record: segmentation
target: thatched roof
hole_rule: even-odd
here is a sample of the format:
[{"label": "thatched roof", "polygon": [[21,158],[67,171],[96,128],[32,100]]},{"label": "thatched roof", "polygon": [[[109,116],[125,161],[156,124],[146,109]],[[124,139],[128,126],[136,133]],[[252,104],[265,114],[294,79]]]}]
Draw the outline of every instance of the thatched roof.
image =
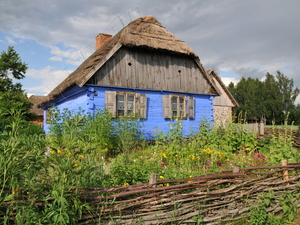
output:
[{"label": "thatched roof", "polygon": [[30,101],[34,103],[34,104],[31,108],[29,112],[37,114],[39,116],[43,116],[43,109],[38,107],[38,105],[39,105],[43,102],[47,100],[47,96],[40,96],[36,95],[32,95],[28,98],[29,100]]},{"label": "thatched roof", "polygon": [[[103,61],[108,60],[111,55],[118,50],[122,45],[131,48],[144,48],[158,50],[176,54],[181,54],[186,55],[195,59],[196,63],[205,77],[206,75],[205,70],[200,62],[199,57],[195,54],[190,47],[171,33],[164,27],[152,16],[145,16],[135,20],[129,24],[120,31],[105,44],[101,48],[97,50],[88,58],[72,73],[62,82],[48,94],[47,101],[45,103],[55,99],[58,95],[76,85],[82,87],[88,80],[99,68],[99,64],[103,65]],[[208,81],[218,94],[218,90],[214,87],[213,83],[209,77],[206,77]]]},{"label": "thatched roof", "polygon": [[222,88],[221,92],[226,94],[227,95],[234,106],[235,107],[239,107],[238,103],[237,102],[228,89],[219,76],[211,67],[210,69],[206,69],[206,73],[210,76],[211,76],[213,80],[219,84]]}]

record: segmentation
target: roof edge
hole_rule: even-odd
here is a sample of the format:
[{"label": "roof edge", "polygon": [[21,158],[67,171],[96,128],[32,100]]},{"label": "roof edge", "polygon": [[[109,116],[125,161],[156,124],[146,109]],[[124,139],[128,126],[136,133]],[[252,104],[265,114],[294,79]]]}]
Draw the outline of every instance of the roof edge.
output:
[{"label": "roof edge", "polygon": [[223,89],[229,97],[231,101],[235,107],[239,107],[239,105],[235,99],[226,86],[223,82],[220,77],[214,69],[210,68],[208,69],[206,69],[206,73],[214,77],[219,83]]}]

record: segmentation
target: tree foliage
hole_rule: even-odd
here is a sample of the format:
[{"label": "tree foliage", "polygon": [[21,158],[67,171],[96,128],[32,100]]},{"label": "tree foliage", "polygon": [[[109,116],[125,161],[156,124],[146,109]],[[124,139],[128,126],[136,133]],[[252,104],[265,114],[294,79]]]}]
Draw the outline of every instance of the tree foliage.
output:
[{"label": "tree foliage", "polygon": [[30,116],[28,112],[32,105],[32,104],[28,99],[24,90],[22,90],[22,86],[20,82],[15,82],[15,80],[19,80],[24,78],[26,71],[28,68],[26,64],[21,59],[19,55],[12,46],[9,46],[7,51],[3,51],[0,55],[0,112],[2,116],[0,124],[0,130],[4,128],[6,123],[5,121],[9,119],[11,110],[17,105],[23,109],[24,115]]},{"label": "tree foliage", "polygon": [[278,124],[285,122],[288,113],[295,117],[296,117],[299,107],[295,107],[295,101],[300,92],[299,88],[294,86],[293,79],[287,78],[284,74],[279,71],[278,70],[275,76],[267,72],[264,82],[257,79],[249,78],[243,78],[235,85],[232,83],[229,84],[228,88],[239,104],[239,108],[234,109],[234,113],[238,114],[242,112],[246,114],[247,119],[259,120],[261,119],[265,120],[266,119],[268,123],[274,122]]},{"label": "tree foliage", "polygon": [[22,85],[19,83],[14,84],[12,79],[23,79],[25,76],[26,70],[28,69],[27,65],[23,62],[22,63],[21,59],[18,54],[11,45],[10,47],[9,45],[7,52],[3,51],[0,56],[0,90],[1,92],[12,91],[21,91]]}]

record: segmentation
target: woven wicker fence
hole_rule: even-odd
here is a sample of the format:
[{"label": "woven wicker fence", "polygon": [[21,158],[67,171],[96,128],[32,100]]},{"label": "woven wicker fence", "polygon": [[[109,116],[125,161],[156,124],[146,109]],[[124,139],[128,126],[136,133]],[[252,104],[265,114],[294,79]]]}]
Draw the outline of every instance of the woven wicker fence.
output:
[{"label": "woven wicker fence", "polygon": [[[203,224],[219,224],[221,221],[227,223],[241,218],[250,212],[251,207],[256,205],[260,196],[272,190],[276,204],[266,210],[275,213],[280,212],[281,208],[278,199],[288,192],[292,194],[300,193],[300,175],[299,171],[300,167],[299,163],[280,166],[241,168],[235,168],[232,170],[224,170],[223,173],[207,175],[183,179],[155,181],[156,175],[152,174],[151,178],[149,183],[111,188],[76,188],[76,192],[70,193],[74,198],[74,195],[84,202],[91,206],[92,210],[87,211],[78,217],[78,224],[112,224],[196,224],[197,218]],[[300,199],[293,198],[295,205],[300,206]],[[44,203],[35,202],[42,207]]]},{"label": "woven wicker fence", "polygon": [[[172,180],[163,180],[155,183],[155,178],[151,178],[149,184],[143,184],[112,188],[84,188],[80,189],[80,199],[87,202],[93,206],[94,214],[83,215],[78,224],[93,224],[99,221],[109,224],[166,224],[170,223],[179,224],[196,224],[195,218],[201,218],[201,224],[217,224],[221,222],[238,220],[250,211],[262,194],[273,191],[277,204],[267,211],[275,213],[281,211],[278,199],[288,191],[290,193],[299,193],[300,177],[298,171],[300,164],[290,164],[285,166],[259,167],[226,170],[220,174],[214,174],[184,179]],[[300,200],[294,199],[295,204],[300,205]],[[289,176],[288,171],[293,171]]]}]

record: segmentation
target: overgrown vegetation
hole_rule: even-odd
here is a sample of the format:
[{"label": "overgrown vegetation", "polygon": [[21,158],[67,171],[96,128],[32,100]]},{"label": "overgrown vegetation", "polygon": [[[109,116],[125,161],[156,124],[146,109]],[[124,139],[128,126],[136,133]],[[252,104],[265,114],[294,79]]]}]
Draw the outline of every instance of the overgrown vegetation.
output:
[{"label": "overgrown vegetation", "polygon": [[[288,131],[283,135],[274,136],[260,142],[253,133],[247,133],[240,123],[228,124],[227,128],[214,128],[204,121],[200,123],[197,131],[188,139],[182,136],[182,125],[180,120],[170,122],[170,133],[155,132],[155,141],[148,142],[142,138],[142,123],[137,120],[114,120],[107,111],[98,111],[93,118],[81,111],[75,114],[67,110],[60,112],[56,109],[52,113],[50,134],[45,136],[40,128],[26,121],[24,113],[17,103],[10,111],[10,118],[0,134],[0,178],[1,188],[0,202],[1,224],[8,224],[12,219],[15,224],[39,224],[76,224],[83,211],[92,213],[93,209],[88,205],[76,198],[76,187],[102,187],[123,186],[148,182],[150,173],[157,173],[161,179],[171,179],[192,177],[204,174],[219,172],[223,169],[231,168],[235,165],[246,167],[265,165],[278,165],[282,159],[288,159],[295,162],[299,160],[299,153],[291,147],[292,140]],[[29,196],[30,202],[22,202],[18,201],[8,207],[7,202],[19,198],[24,195]],[[44,202],[44,207],[35,206],[34,203],[37,199]],[[2,110],[0,116],[8,112]],[[258,215],[253,210],[252,215]],[[70,189],[74,195],[70,194]]]}]

